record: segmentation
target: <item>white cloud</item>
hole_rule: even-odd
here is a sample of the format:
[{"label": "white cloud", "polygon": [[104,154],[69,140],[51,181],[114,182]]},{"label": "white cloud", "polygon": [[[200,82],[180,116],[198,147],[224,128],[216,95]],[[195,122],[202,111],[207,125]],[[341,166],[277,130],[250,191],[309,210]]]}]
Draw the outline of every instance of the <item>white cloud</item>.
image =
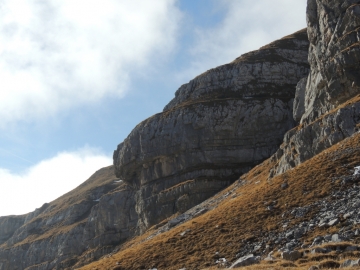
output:
[{"label": "white cloud", "polygon": [[159,1],[137,0],[126,1],[110,0],[50,0],[46,1],[28,0],[3,0],[0,4],[0,76],[1,80],[0,93],[0,126],[4,127],[7,123],[25,119],[30,120],[55,114],[60,110],[81,104],[95,102],[106,96],[124,96],[131,78],[132,71],[142,67],[171,51],[175,43],[177,26],[180,16],[174,0]]},{"label": "white cloud", "polygon": [[226,9],[225,17],[219,24],[212,28],[195,28],[195,43],[191,51],[193,60],[189,68],[181,75],[191,78],[213,67],[230,62],[242,54],[259,48],[275,40],[306,27],[306,0],[263,0],[259,1],[247,0],[219,0],[217,3],[220,10]]},{"label": "white cloud", "polygon": [[21,174],[12,173],[6,169],[0,168],[0,216],[16,214],[23,214],[32,211],[41,206],[46,202],[50,202],[78,186],[91,176],[94,172],[102,167],[108,166],[112,164],[112,159],[106,156],[96,149],[86,147],[73,152],[61,152],[54,157],[40,162],[28,169],[25,173]]}]

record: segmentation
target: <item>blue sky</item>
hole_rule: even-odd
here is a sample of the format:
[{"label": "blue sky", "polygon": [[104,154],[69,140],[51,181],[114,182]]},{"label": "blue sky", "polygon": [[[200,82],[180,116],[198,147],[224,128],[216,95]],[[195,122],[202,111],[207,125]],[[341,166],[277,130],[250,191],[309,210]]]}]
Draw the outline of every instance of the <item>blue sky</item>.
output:
[{"label": "blue sky", "polygon": [[160,111],[173,97],[178,87],[206,70],[231,61],[240,55],[305,27],[306,0],[191,0],[160,0],[156,1],[140,0],[123,1],[113,0],[50,0],[46,1],[26,0],[3,0],[0,7],[0,216],[26,213],[72,189],[87,179],[93,172],[112,163],[112,152],[140,121]]}]

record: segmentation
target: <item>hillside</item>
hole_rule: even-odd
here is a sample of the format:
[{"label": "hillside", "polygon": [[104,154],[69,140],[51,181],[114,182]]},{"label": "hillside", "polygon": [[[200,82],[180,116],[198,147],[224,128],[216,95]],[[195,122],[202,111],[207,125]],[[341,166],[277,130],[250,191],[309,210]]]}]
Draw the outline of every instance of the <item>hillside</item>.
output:
[{"label": "hillside", "polygon": [[4,231],[0,244],[0,269],[38,269],[71,268],[75,265],[79,266],[98,259],[133,237],[144,233],[148,228],[178,213],[182,213],[209,198],[232,183],[241,175],[267,158],[277,150],[286,131],[294,126],[292,115],[292,102],[297,82],[309,73],[307,58],[308,42],[305,29],[242,56],[231,63],[209,70],[178,89],[173,100],[165,107],[164,111],[149,118],[137,125],[125,141],[119,145],[114,154],[114,166],[101,169],[82,185],[58,199],[25,216],[0,218],[0,230]]},{"label": "hillside", "polygon": [[[359,231],[360,217],[358,213],[360,176],[357,169],[360,164],[359,153],[360,99],[358,34],[360,22],[360,4],[356,1],[341,2],[324,0],[316,1],[309,0],[307,10],[308,34],[310,43],[309,52],[310,74],[306,79],[301,79],[296,88],[293,116],[299,125],[286,133],[282,144],[272,157],[239,178],[234,184],[192,211],[203,215],[193,218],[191,211],[169,220],[167,225],[156,232],[150,232],[146,235],[135,239],[120,248],[118,252],[83,269],[204,269],[209,267],[222,268],[255,264],[254,269],[295,267],[305,269],[324,269],[353,266],[359,268]],[[171,229],[174,220],[181,225]]]},{"label": "hillside", "polygon": [[14,269],[159,269],[207,269],[248,267],[252,269],[284,269],[294,267],[301,269],[325,269],[351,266],[360,269],[360,185],[360,63],[359,59],[360,1],[308,0],[306,28],[239,57],[232,62],[207,71],[180,87],[163,111],[139,123],[114,152],[114,165],[99,170],[80,186],[52,202],[27,215],[0,217],[0,270]]},{"label": "hillside", "polygon": [[[183,269],[202,269],[219,265],[219,258],[225,258],[227,262],[234,262],[237,258],[250,254],[266,257],[271,251],[284,250],[289,244],[293,244],[293,248],[309,248],[316,237],[321,236],[339,234],[342,240],[351,241],[351,245],[360,244],[360,235],[346,235],[349,231],[354,232],[360,227],[360,217],[357,205],[360,201],[360,174],[354,175],[354,167],[360,164],[360,132],[331,147],[324,152],[303,163],[292,170],[268,180],[269,169],[275,165],[273,160],[269,159],[243,176],[232,185],[204,203],[199,207],[210,210],[200,216],[187,220],[168,231],[159,234],[155,233],[162,230],[153,228],[144,235],[134,239],[125,245],[118,252],[80,269]],[[307,256],[292,263],[307,270],[312,265],[329,258],[314,258]],[[329,220],[341,217],[339,223],[332,226],[320,226],[324,214],[329,215]],[[263,264],[286,264],[278,259],[264,261]],[[288,188],[282,188],[282,183],[288,183]],[[354,215],[343,217],[352,211]],[[360,249],[355,254],[359,259]],[[343,261],[348,257],[344,256],[339,262]],[[345,200],[347,204],[340,205]],[[213,204],[217,205],[214,209]]]}]

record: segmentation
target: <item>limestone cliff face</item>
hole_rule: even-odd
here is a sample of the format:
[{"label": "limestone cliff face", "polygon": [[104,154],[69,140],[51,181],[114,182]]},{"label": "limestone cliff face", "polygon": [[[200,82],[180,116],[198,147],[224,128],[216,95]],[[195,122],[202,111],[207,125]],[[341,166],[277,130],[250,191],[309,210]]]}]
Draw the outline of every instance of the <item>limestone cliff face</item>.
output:
[{"label": "limestone cliff face", "polygon": [[2,244],[12,236],[16,230],[24,224],[26,218],[26,214],[21,216],[10,216],[0,217],[0,245]]},{"label": "limestone cliff face", "polygon": [[40,208],[26,215],[4,217],[0,217],[0,269],[65,269],[71,267],[75,264],[81,264],[97,259],[101,256],[112,251],[115,245],[123,242],[134,234],[138,218],[135,209],[135,199],[133,189],[115,177],[112,166],[99,170],[79,187],[50,203],[45,204]]},{"label": "limestone cliff face", "polygon": [[307,14],[308,32],[310,42],[309,59],[311,70],[305,85],[305,80],[300,81],[297,88],[294,110],[294,119],[300,121],[301,125],[287,133],[281,146],[273,158],[277,160],[277,165],[271,172],[270,177],[292,168],[317,154],[336,143],[352,135],[359,130],[360,116],[360,66],[360,1],[308,0]]},{"label": "limestone cliff face", "polygon": [[359,31],[360,21],[360,3],[356,0],[337,1],[331,0],[308,0],[307,14],[308,32],[310,44],[309,55],[309,62],[311,67],[311,71],[307,83],[305,98],[305,112],[302,118],[302,122],[309,123],[340,104],[358,94],[360,90],[360,78],[359,74],[360,62],[360,35]]},{"label": "limestone cliff face", "polygon": [[28,215],[4,217],[0,217],[0,270],[33,269],[72,269],[96,259],[112,251],[116,246],[153,225],[177,213],[181,213],[210,197],[228,185],[242,174],[274,153],[277,149],[285,132],[293,127],[292,106],[296,83],[308,73],[307,55],[308,45],[306,31],[303,30],[240,57],[229,64],[207,71],[179,89],[174,99],[165,107],[164,111],[140,123],[114,153],[114,165],[98,171],[80,186],[52,202],[45,204]]},{"label": "limestone cliff face", "polygon": [[[140,217],[139,224],[140,231],[181,210],[177,205],[183,205],[179,200],[190,196],[186,204],[188,208],[207,198],[274,153],[281,142],[284,133],[293,127],[292,106],[296,85],[299,80],[308,74],[307,52],[308,44],[306,30],[303,30],[240,57],[228,64],[207,71],[179,88],[173,100],[165,107],[163,112],[153,116],[138,125],[117,149],[114,153],[114,163],[117,177],[122,179],[137,190],[137,211]],[[192,181],[191,188],[187,188],[188,180]]]}]

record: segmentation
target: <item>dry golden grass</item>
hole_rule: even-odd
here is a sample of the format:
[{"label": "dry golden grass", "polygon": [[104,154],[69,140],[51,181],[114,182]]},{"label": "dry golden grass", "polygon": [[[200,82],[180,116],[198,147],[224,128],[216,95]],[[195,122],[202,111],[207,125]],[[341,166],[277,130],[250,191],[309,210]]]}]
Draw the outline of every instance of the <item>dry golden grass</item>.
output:
[{"label": "dry golden grass", "polygon": [[[112,269],[117,265],[117,269],[149,269],[155,267],[159,269],[179,269],[185,267],[189,269],[204,269],[215,266],[215,262],[218,257],[225,257],[229,261],[234,261],[237,254],[246,241],[261,239],[263,232],[281,230],[282,220],[281,213],[294,207],[307,205],[330,194],[331,190],[341,186],[339,181],[332,183],[331,178],[349,174],[352,169],[360,163],[360,151],[345,151],[349,149],[360,149],[360,133],[341,142],[295,168],[279,176],[275,177],[268,183],[267,178],[270,170],[273,165],[269,159],[240,178],[247,184],[238,187],[235,191],[237,197],[230,196],[223,200],[217,208],[151,239],[144,242],[144,236],[133,239],[116,254],[83,267],[82,269]],[[276,265],[266,265],[258,265],[247,269],[287,269],[287,265],[279,261]],[[308,241],[317,234],[324,233],[326,229],[316,229],[312,234],[308,234],[303,240]],[[276,201],[275,209],[271,211],[266,210],[266,203]],[[283,182],[289,183],[289,188],[285,189],[279,188]],[[220,196],[234,188],[232,185],[217,196]],[[187,229],[191,230],[183,236],[179,234]],[[310,219],[311,212],[302,219]],[[303,265],[297,265],[301,270]],[[301,220],[293,220],[294,223]],[[309,267],[305,265],[303,269]]]}]

